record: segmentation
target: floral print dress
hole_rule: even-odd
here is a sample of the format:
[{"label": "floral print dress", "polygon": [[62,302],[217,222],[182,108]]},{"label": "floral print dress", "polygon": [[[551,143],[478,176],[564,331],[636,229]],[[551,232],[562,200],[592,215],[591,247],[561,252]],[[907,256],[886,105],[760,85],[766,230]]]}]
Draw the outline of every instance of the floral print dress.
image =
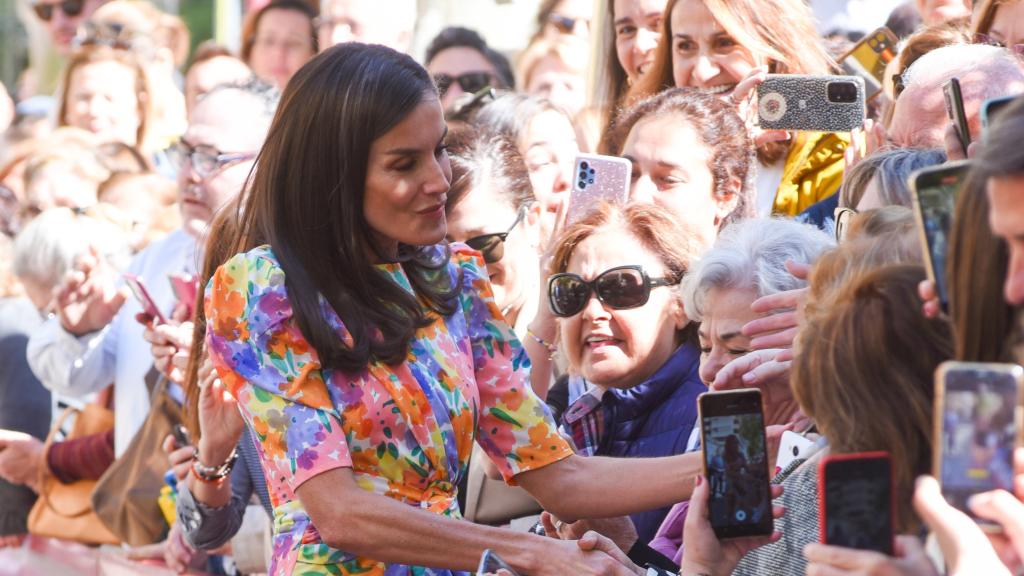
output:
[{"label": "floral print dress", "polygon": [[[335,468],[350,467],[360,488],[445,516],[460,517],[455,488],[466,471],[474,439],[488,453],[508,482],[518,473],[542,467],[568,456],[572,450],[559,435],[547,409],[529,386],[529,359],[495,305],[482,257],[463,245],[452,245],[448,271],[454,281],[460,281],[457,312],[447,317],[434,316],[434,322],[416,333],[406,362],[396,366],[374,362],[357,374],[321,368],[315,351],[302,336],[289,303],[284,272],[268,245],[234,257],[218,269],[206,290],[207,348],[221,379],[237,398],[244,419],[255,433],[274,511],[274,536],[271,574],[450,575],[453,571],[388,564],[336,549],[323,542],[294,491],[306,480]],[[400,264],[381,264],[375,268],[411,293],[413,289]],[[322,313],[341,339],[352,341],[337,315],[321,297]]]}]

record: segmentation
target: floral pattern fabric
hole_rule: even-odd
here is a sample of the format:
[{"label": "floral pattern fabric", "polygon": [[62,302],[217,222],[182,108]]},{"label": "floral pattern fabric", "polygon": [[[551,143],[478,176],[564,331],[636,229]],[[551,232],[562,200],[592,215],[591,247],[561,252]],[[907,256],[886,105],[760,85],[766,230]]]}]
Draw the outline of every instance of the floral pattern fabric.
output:
[{"label": "floral pattern fabric", "polygon": [[[373,362],[359,374],[321,368],[316,352],[302,336],[289,303],[284,274],[270,247],[265,246],[237,255],[218,269],[206,290],[207,347],[219,375],[238,400],[244,418],[255,434],[274,509],[274,540],[271,574],[450,575],[448,570],[387,564],[338,550],[324,544],[294,491],[306,480],[335,468],[350,467],[360,488],[445,516],[459,517],[455,486],[465,474],[474,439],[487,453],[509,483],[517,473],[539,468],[568,456],[572,450],[558,434],[545,404],[533,393],[529,383],[529,360],[495,304],[481,256],[463,245],[452,245],[448,272],[459,285],[459,308],[452,316],[433,315],[434,322],[416,333],[406,362],[396,366]],[[400,264],[381,264],[376,269],[412,293],[412,288]],[[335,311],[321,298],[322,313],[342,340],[352,341]]]}]

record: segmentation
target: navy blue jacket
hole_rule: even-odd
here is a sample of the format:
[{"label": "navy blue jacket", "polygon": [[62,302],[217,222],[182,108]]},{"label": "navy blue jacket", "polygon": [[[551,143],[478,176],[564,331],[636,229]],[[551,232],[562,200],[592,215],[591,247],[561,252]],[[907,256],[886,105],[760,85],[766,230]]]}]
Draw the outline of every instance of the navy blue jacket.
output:
[{"label": "navy blue jacket", "polygon": [[[683,454],[697,419],[697,396],[707,390],[699,376],[700,351],[692,342],[682,345],[650,379],[630,389],[610,389],[602,396],[601,403],[605,407],[606,431],[596,455],[620,457],[659,457]],[[642,542],[650,542],[672,506],[630,515]]]}]

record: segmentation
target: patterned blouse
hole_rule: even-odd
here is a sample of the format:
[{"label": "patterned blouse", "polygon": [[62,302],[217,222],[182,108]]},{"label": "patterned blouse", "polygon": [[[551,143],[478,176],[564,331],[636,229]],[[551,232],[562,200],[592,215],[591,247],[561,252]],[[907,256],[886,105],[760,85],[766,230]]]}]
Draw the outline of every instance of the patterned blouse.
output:
[{"label": "patterned blouse", "polygon": [[[558,433],[545,404],[533,394],[529,381],[529,359],[496,306],[481,256],[463,245],[452,245],[448,273],[461,282],[456,313],[444,318],[432,312],[434,323],[416,332],[406,363],[394,366],[374,361],[358,374],[321,368],[316,352],[302,336],[289,303],[284,272],[268,245],[237,255],[218,269],[206,290],[207,346],[220,377],[237,398],[242,415],[255,434],[274,509],[274,538],[271,574],[398,575],[452,575],[448,570],[388,564],[336,549],[323,542],[294,491],[306,480],[335,468],[350,467],[360,488],[442,515],[459,518],[455,487],[466,472],[474,439],[490,455],[509,484],[515,475],[566,458],[572,451]],[[376,265],[377,270],[412,293],[413,289],[400,264]],[[352,339],[333,310],[321,297],[322,314],[346,343]]]}]

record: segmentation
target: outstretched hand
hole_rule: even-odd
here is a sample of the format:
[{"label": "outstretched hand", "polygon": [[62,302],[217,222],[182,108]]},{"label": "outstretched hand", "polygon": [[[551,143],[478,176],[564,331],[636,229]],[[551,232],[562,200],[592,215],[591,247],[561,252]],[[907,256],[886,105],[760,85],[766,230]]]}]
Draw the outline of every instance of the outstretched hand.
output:
[{"label": "outstretched hand", "polygon": [[115,283],[116,273],[99,255],[95,249],[90,247],[88,252],[80,256],[73,267],[54,290],[54,301],[61,326],[68,332],[76,336],[81,336],[101,329],[111,322],[126,300],[129,294],[127,287],[116,288]]}]

